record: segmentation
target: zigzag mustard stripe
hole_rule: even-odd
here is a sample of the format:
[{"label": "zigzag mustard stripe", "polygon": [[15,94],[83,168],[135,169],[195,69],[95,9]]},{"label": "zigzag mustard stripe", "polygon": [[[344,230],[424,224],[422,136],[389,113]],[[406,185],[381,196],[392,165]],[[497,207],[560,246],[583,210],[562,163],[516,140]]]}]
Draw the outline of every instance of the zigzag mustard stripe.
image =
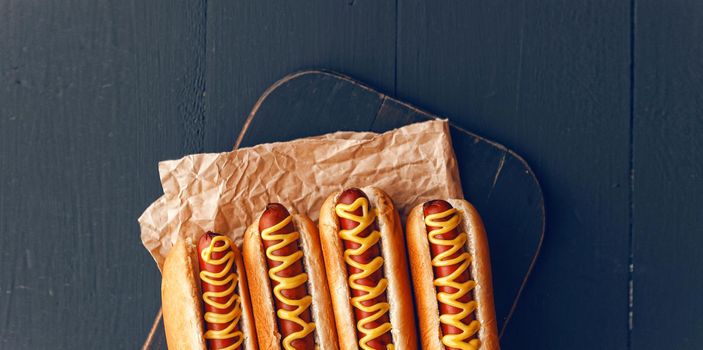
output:
[{"label": "zigzag mustard stripe", "polygon": [[300,316],[312,303],[312,297],[308,295],[300,299],[291,299],[282,294],[282,290],[289,289],[293,289],[307,282],[308,278],[306,272],[290,277],[279,276],[278,273],[284,270],[292,265],[303,257],[302,249],[292,254],[285,256],[277,256],[272,253],[294,242],[299,239],[300,233],[296,231],[285,234],[277,233],[292,221],[291,215],[277,224],[262,231],[261,234],[262,239],[270,241],[280,241],[266,249],[266,255],[269,259],[282,263],[269,269],[269,277],[279,283],[274,288],[274,296],[283,303],[296,307],[294,310],[289,311],[281,309],[277,310],[277,316],[281,319],[290,321],[299,325],[302,329],[289,335],[283,339],[283,345],[285,350],[295,350],[291,342],[305,337],[315,330],[315,322],[306,323]]},{"label": "zigzag mustard stripe", "polygon": [[[381,235],[378,230],[374,230],[366,237],[359,236],[364,230],[374,223],[376,216],[376,211],[369,211],[369,205],[366,198],[360,197],[351,204],[337,204],[335,210],[338,217],[359,222],[358,226],[350,230],[340,230],[340,235],[342,239],[359,244],[358,248],[345,250],[344,259],[347,264],[362,271],[351,275],[348,279],[350,288],[366,292],[367,293],[360,296],[351,298],[351,304],[356,308],[373,315],[357,321],[357,328],[360,333],[365,335],[359,341],[359,346],[364,350],[375,350],[367,344],[392,329],[391,323],[387,322],[375,328],[366,328],[368,324],[377,320],[390,310],[389,303],[383,302],[368,306],[363,305],[362,302],[374,299],[385,293],[388,283],[387,279],[383,278],[374,286],[368,286],[358,283],[358,280],[366,278],[382,268],[384,261],[383,256],[378,256],[365,265],[356,261],[351,257],[363,254],[377,243],[380,239]],[[360,216],[351,213],[362,207],[362,215]],[[386,350],[394,350],[394,345],[389,343]]]},{"label": "zigzag mustard stripe", "polygon": [[[219,330],[208,330],[204,336],[207,339],[223,339],[236,338],[235,343],[223,350],[232,350],[240,346],[244,340],[242,332],[237,329],[242,313],[240,296],[235,293],[239,278],[237,274],[232,269],[234,262],[234,254],[230,249],[232,242],[228,237],[220,235],[213,237],[208,248],[201,251],[201,257],[206,263],[218,266],[225,265],[223,269],[218,272],[211,272],[203,270],[199,273],[202,281],[208,284],[216,286],[224,286],[231,282],[230,286],[225,291],[219,292],[207,292],[203,293],[203,299],[205,303],[219,309],[226,309],[233,305],[235,306],[229,313],[225,314],[210,312],[206,312],[204,316],[206,322],[222,324],[230,323],[225,329]],[[213,253],[219,253],[228,251],[221,259],[215,259],[212,256]],[[228,300],[224,303],[217,302],[214,298],[220,298],[230,296]],[[218,247],[217,242],[223,242]]]},{"label": "zigzag mustard stripe", "polygon": [[[450,287],[457,290],[453,293],[439,292],[436,297],[440,303],[462,310],[458,313],[440,315],[440,323],[453,326],[461,330],[461,333],[444,335],[441,340],[445,346],[465,350],[479,350],[480,344],[477,334],[481,324],[476,320],[471,321],[468,325],[461,321],[476,310],[477,305],[474,300],[465,303],[458,300],[471,291],[476,285],[475,281],[457,282],[456,279],[470,267],[471,257],[469,253],[465,252],[453,258],[449,258],[459,251],[466,243],[468,236],[466,232],[459,233],[454,239],[443,239],[436,237],[456,228],[461,221],[460,214],[453,208],[443,212],[425,216],[425,225],[432,227],[439,227],[428,233],[429,242],[436,245],[451,246],[449,250],[436,255],[432,260],[432,265],[436,267],[451,266],[460,264],[458,268],[448,276],[437,278],[433,281],[436,287]],[[440,221],[450,216],[449,220]]]}]

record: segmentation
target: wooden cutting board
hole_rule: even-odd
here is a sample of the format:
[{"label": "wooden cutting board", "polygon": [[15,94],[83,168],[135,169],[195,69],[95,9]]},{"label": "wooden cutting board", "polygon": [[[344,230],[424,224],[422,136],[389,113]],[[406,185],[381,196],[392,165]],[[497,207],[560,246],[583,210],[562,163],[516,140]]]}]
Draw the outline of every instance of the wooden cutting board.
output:
[{"label": "wooden cutting board", "polygon": [[[544,233],[545,217],[542,191],[536,178],[527,163],[518,155],[500,144],[476,135],[455,125],[451,125],[452,140],[459,166],[465,198],[473,204],[482,216],[487,231],[491,253],[496,313],[501,334],[509,330],[508,323],[539,252]],[[234,149],[268,142],[285,141],[343,130],[383,132],[409,124],[439,117],[392,98],[348,77],[329,71],[304,71],[284,77],[266,90],[255,105],[235,142]],[[165,338],[159,311],[143,349],[166,349]]]}]

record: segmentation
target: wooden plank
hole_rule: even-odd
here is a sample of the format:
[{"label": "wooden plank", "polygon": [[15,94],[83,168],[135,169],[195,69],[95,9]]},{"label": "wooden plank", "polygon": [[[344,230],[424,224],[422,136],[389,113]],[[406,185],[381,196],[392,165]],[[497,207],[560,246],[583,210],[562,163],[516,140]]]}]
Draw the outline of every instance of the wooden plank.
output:
[{"label": "wooden plank", "polygon": [[452,119],[456,124],[518,150],[532,166],[544,186],[547,226],[542,254],[502,341],[504,348],[555,349],[622,349],[627,347],[628,235],[629,185],[629,35],[630,5],[628,1],[553,2],[549,1],[498,2],[452,1],[431,2],[417,1],[399,1],[398,17],[397,97]]},{"label": "wooden plank", "polygon": [[368,131],[372,124],[385,98],[372,89],[365,89],[331,74],[317,74],[313,72],[301,72],[287,76],[267,89],[254,106],[240,136],[235,143],[235,148],[240,145],[244,147],[262,143],[284,141],[341,130],[352,131]]},{"label": "wooden plank", "polygon": [[203,53],[204,10],[194,1],[116,1],[50,2],[2,0],[0,6],[0,199],[0,349],[55,349],[137,348],[143,341],[160,304],[160,276],[152,260],[141,244],[136,218],[161,192],[155,163],[200,150],[191,131],[198,129],[191,117],[197,115],[202,98],[198,69]]},{"label": "wooden plank", "polygon": [[[208,2],[207,112],[205,150],[210,151],[219,151],[230,148],[255,102],[268,86],[291,72],[313,67],[318,68],[337,69],[365,80],[388,91],[392,91],[395,71],[395,1],[333,1],[317,0],[300,3],[265,0],[252,2],[234,1],[212,1]],[[342,125],[349,121],[337,120]],[[269,126],[273,132],[275,127]]]},{"label": "wooden plank", "polygon": [[[502,146],[452,126],[453,144],[458,157],[463,187],[467,196],[474,199],[474,204],[481,212],[487,229],[492,233],[489,238],[492,251],[496,308],[499,318],[499,327],[504,325],[529,274],[541,244],[544,231],[544,210],[541,190],[533,174],[525,162],[511,151]],[[426,120],[434,116],[388,97],[346,77],[329,72],[310,71],[291,75],[272,85],[256,103],[234,148],[269,142],[284,141],[341,130],[368,131],[382,132],[408,124]],[[151,336],[146,340],[145,349],[161,349],[164,345],[162,324],[158,317]],[[506,215],[506,208],[511,211]]]},{"label": "wooden plank", "polygon": [[[542,191],[533,172],[522,158],[504,146],[452,125],[451,129],[453,146],[458,160],[464,195],[477,209],[481,214],[488,234],[492,265],[495,306],[498,322],[498,328],[503,335],[506,331],[514,309],[518,304],[523,287],[527,281],[542,244],[545,220],[544,203]],[[437,117],[387,97],[378,113],[372,130],[382,132],[410,123]]]},{"label": "wooden plank", "polygon": [[635,13],[634,62],[635,71],[634,130],[634,147],[633,294],[632,349],[700,349],[703,342],[703,256],[700,249],[703,244],[703,156],[700,151],[703,147],[703,58],[703,3],[699,1],[663,1],[638,0]]},{"label": "wooden plank", "polygon": [[[465,196],[470,199],[482,215],[489,237],[492,254],[496,308],[500,328],[509,316],[541,244],[544,227],[544,210],[541,189],[528,165],[517,155],[503,146],[461,129],[452,126],[452,140],[459,164]],[[266,142],[283,141],[341,130],[384,132],[411,123],[424,121],[434,116],[384,95],[346,77],[327,72],[311,71],[289,76],[272,86],[256,104],[237,145],[244,147]]]}]

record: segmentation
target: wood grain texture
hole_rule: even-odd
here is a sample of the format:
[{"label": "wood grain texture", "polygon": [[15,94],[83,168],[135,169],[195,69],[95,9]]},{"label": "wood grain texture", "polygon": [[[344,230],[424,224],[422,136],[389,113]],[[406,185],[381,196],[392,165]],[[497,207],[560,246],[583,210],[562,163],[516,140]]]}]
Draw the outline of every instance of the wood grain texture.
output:
[{"label": "wood grain texture", "polygon": [[[542,349],[698,348],[701,341],[701,261],[695,248],[700,246],[701,148],[701,4],[692,0],[542,1],[314,1],[303,4],[271,1],[162,1],[107,0],[50,2],[35,0],[0,0],[0,349],[69,348],[134,348],[141,344],[159,307],[159,275],[139,241],[136,217],[161,193],[155,163],[195,152],[229,150],[253,104],[265,88],[285,74],[310,67],[334,69],[451,120],[459,126],[516,149],[532,165],[545,190],[548,223],[544,249],[503,342],[505,348],[523,348],[527,338],[531,347]],[[628,275],[633,279],[633,307],[629,310]],[[481,198],[489,208],[495,195],[488,191]],[[377,118],[371,128],[390,127]]]},{"label": "wood grain texture", "polygon": [[197,3],[186,1],[90,1],[58,2],[1,0],[0,5],[0,254],[0,349],[47,349],[136,348],[141,345],[159,308],[159,275],[155,265],[141,244],[136,218],[161,192],[156,166],[157,161],[199,151],[187,141],[193,126],[191,105],[198,105],[198,75],[192,69],[205,47],[197,48],[197,23],[203,23]]},{"label": "wood grain texture", "polygon": [[[370,89],[362,88],[345,80],[339,79],[336,75],[310,72],[300,72],[285,77],[274,84],[260,97],[249,114],[245,127],[235,147],[246,147],[261,143],[292,140],[297,138],[318,135],[339,130],[356,131],[369,131],[385,97]],[[261,115],[269,122],[279,115],[284,115],[275,127],[270,123],[259,121]]]},{"label": "wood grain texture", "polygon": [[505,349],[528,347],[536,349],[623,349],[627,347],[628,235],[629,185],[629,1],[602,1],[584,2],[525,1],[521,3],[510,1],[477,2],[471,1],[400,1],[398,12],[397,96],[452,119],[456,124],[519,150],[532,166],[545,191],[547,226],[542,253],[502,342]]},{"label": "wood grain texture", "polygon": [[214,1],[208,2],[208,75],[206,151],[219,151],[231,147],[237,134],[253,105],[268,86],[289,73],[307,68],[323,68],[339,70],[364,80],[387,91],[392,91],[395,71],[395,1],[332,1],[320,0],[301,2],[259,1]]},{"label": "wood grain texture", "polygon": [[635,14],[634,61],[634,125],[633,265],[632,349],[700,349],[703,342],[703,255],[700,250],[703,245],[703,124],[703,3],[698,1],[662,1],[638,0]]}]

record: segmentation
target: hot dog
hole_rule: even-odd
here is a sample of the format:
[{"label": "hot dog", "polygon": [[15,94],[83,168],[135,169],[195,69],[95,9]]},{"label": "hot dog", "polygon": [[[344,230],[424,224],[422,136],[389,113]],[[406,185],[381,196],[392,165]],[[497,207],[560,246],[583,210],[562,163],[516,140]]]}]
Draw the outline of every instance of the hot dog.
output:
[{"label": "hot dog", "polygon": [[322,206],[319,223],[322,246],[332,298],[340,347],[346,349],[417,349],[417,342],[407,261],[400,219],[390,198],[378,188],[368,187],[363,189],[354,188],[331,194]]},{"label": "hot dog", "polygon": [[164,261],[162,277],[162,305],[164,326],[169,349],[250,350],[258,349],[245,271],[241,256],[237,248],[227,236],[209,232],[202,235],[197,246],[189,239],[181,239],[172,248]]},{"label": "hot dog", "polygon": [[303,350],[322,349],[337,349],[337,337],[334,325],[334,320],[317,229],[309,218],[302,215],[291,215],[283,205],[277,203],[267,204],[263,212],[245,233],[243,246],[245,258],[245,264],[249,278],[253,304],[257,306],[254,313],[260,347],[267,349]]},{"label": "hot dog", "polygon": [[493,299],[489,252],[484,228],[480,217],[473,206],[465,200],[449,200],[428,201],[415,207],[409,214],[407,222],[407,242],[416,300],[418,310],[424,310],[419,316],[420,333],[423,348],[453,350],[458,349],[479,350],[497,350],[499,346]]}]

